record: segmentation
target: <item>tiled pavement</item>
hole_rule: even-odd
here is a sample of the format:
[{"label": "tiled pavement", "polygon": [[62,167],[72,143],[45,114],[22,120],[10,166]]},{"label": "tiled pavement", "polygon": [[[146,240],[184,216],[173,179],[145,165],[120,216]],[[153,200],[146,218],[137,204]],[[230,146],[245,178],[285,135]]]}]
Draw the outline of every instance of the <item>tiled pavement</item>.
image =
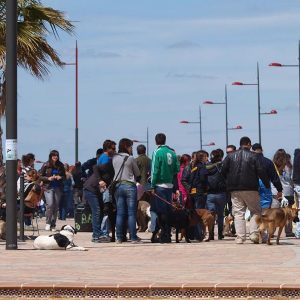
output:
[{"label": "tiled pavement", "polygon": [[[17,251],[5,251],[5,241],[0,241],[0,287],[11,284],[40,284],[44,285],[61,284],[67,284],[80,286],[89,285],[117,285],[132,286],[141,285],[145,286],[156,283],[167,286],[184,284],[213,286],[214,284],[242,286],[252,283],[267,286],[275,284],[278,288],[279,284],[295,284],[300,286],[300,241],[292,238],[283,238],[281,245],[268,246],[264,244],[254,245],[248,241],[242,245],[236,245],[233,238],[226,238],[221,241],[215,241],[186,244],[185,242],[168,244],[150,244],[150,233],[142,233],[138,234],[146,242],[142,244],[124,243],[120,245],[114,243],[96,244],[91,242],[91,233],[78,233],[75,240],[76,244],[86,247],[89,251],[40,251],[32,249],[32,241],[19,242]],[[45,227],[42,219],[39,224],[40,228]],[[43,229],[40,234],[47,234]],[[68,220],[68,224],[72,224],[72,220]],[[65,224],[60,221],[59,225]]]}]

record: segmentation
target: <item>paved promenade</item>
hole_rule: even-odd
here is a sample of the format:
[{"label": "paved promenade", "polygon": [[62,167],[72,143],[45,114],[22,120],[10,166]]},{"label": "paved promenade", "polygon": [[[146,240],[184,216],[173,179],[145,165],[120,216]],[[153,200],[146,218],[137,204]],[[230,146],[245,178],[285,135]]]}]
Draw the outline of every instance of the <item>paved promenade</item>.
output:
[{"label": "paved promenade", "polygon": [[[146,285],[157,283],[170,285],[175,284],[247,284],[252,283],[268,285],[273,284],[279,285],[284,283],[300,285],[300,241],[293,238],[283,238],[280,245],[268,246],[264,244],[254,245],[248,241],[242,245],[236,245],[233,238],[226,238],[221,241],[215,241],[187,244],[185,242],[168,244],[150,244],[150,233],[140,233],[139,236],[146,242],[142,244],[124,243],[120,245],[114,243],[96,244],[91,242],[91,233],[77,233],[75,243],[88,249],[84,252],[76,251],[43,251],[33,250],[31,239],[24,242],[19,242],[19,250],[13,251],[5,251],[5,241],[0,242],[1,259],[0,264],[0,282],[4,285],[8,283],[25,284],[72,284],[76,285],[93,284],[97,285],[134,284]],[[39,223],[40,228],[44,228],[44,223],[42,219]],[[40,230],[40,234],[48,234],[44,230]],[[66,222],[72,224],[72,219]],[[66,224],[60,221],[59,225]]]}]

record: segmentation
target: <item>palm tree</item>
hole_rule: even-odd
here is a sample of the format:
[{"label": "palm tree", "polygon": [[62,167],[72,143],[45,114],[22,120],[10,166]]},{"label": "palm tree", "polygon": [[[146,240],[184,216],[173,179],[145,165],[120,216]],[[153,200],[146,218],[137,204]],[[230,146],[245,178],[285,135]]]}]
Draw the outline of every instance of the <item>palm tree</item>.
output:
[{"label": "palm tree", "polygon": [[[48,7],[43,6],[40,0],[18,0],[18,16],[17,39],[17,61],[18,65],[29,71],[34,76],[40,79],[43,79],[50,74],[49,67],[54,65],[60,67],[64,65],[55,49],[47,42],[47,37],[51,35],[58,39],[60,30],[69,34],[74,33],[74,27],[69,19],[67,19],[64,12]],[[6,0],[0,0],[0,120],[5,114],[6,105],[5,80],[5,76],[6,64],[5,66],[6,54],[5,40],[6,34]],[[2,149],[2,130],[0,126],[0,199],[3,198],[4,189],[1,184],[3,181],[1,177],[4,168],[3,164]]]}]

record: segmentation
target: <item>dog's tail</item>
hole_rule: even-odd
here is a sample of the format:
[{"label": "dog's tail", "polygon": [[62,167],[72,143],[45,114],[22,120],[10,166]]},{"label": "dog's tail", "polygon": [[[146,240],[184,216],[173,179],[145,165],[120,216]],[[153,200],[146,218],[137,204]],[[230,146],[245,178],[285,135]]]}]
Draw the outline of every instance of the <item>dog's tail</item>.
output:
[{"label": "dog's tail", "polygon": [[263,217],[261,215],[257,215],[259,216],[256,216],[255,220],[258,225],[262,223],[262,221]]}]

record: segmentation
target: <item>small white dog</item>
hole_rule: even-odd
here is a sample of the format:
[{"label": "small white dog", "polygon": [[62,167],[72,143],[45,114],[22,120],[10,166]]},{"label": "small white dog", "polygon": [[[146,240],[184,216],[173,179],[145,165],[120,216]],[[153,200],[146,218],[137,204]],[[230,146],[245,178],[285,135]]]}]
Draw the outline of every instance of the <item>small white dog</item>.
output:
[{"label": "small white dog", "polygon": [[64,225],[59,233],[52,234],[47,236],[43,235],[37,237],[34,241],[33,246],[35,249],[42,250],[69,250],[86,251],[88,250],[83,247],[78,246],[73,243],[74,236],[77,232],[75,228],[73,226],[69,225]]}]

